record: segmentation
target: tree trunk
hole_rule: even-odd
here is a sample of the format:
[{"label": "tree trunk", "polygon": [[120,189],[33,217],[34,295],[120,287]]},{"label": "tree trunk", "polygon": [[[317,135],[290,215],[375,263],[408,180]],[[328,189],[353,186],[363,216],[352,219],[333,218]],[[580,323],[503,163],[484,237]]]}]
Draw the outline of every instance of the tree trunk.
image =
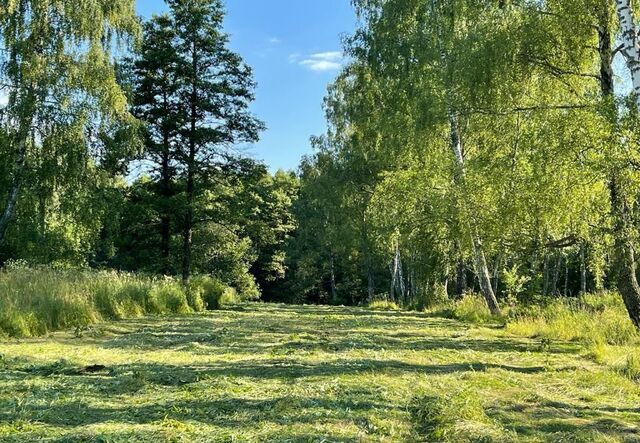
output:
[{"label": "tree trunk", "polygon": [[[624,190],[619,181],[616,170],[610,176],[609,187],[612,213],[614,221],[613,235],[614,239],[614,251],[613,258],[614,268],[618,271],[617,286],[631,319],[637,328],[640,329],[640,287],[637,281],[635,255],[631,238],[631,224]],[[640,106],[640,54],[630,0],[616,0],[616,5],[625,47],[624,54],[627,59],[627,64],[631,72],[636,99]],[[601,73],[612,72],[612,60],[611,33],[609,27],[609,18],[605,12],[601,18],[599,33],[600,43]],[[608,102],[613,97],[614,87],[612,79],[606,83],[602,75],[601,84],[603,98]],[[619,141],[624,144],[624,139]]]},{"label": "tree trunk", "polygon": [[549,295],[550,273],[550,259],[547,251],[544,252],[545,256],[543,266],[543,293],[544,297]]},{"label": "tree trunk", "polygon": [[4,241],[7,230],[15,212],[15,208],[22,185],[23,182],[24,168],[26,156],[26,139],[22,139],[19,143],[14,164],[13,178],[9,192],[2,215],[0,218],[0,245]]},{"label": "tree trunk", "polygon": [[[466,194],[465,173],[465,164],[462,139],[457,115],[454,107],[451,90],[450,79],[444,78],[444,85],[447,104],[447,111],[450,128],[450,146],[456,160],[456,171],[454,177],[455,185],[460,191],[461,196],[459,202],[462,215],[463,223],[468,226],[473,248],[474,262],[481,291],[492,314],[499,315],[501,311],[492,287],[490,275],[481,238],[475,218],[470,212],[468,198]],[[443,45],[444,33],[441,25],[438,21],[438,14],[436,0],[431,0],[431,7],[437,29],[439,50],[443,71],[446,65],[447,56]]]},{"label": "tree trunk", "polygon": [[587,276],[586,255],[585,246],[583,242],[580,248],[580,264],[581,270],[580,268],[581,280],[581,294],[587,294]]},{"label": "tree trunk", "polygon": [[554,268],[554,274],[552,288],[552,295],[556,297],[559,293],[558,288],[558,284],[560,276],[560,270],[562,263],[562,256],[558,253],[557,255]]},{"label": "tree trunk", "polygon": [[191,253],[193,237],[193,215],[194,211],[193,206],[194,201],[195,181],[196,155],[197,145],[196,141],[198,116],[197,111],[198,99],[197,80],[198,66],[197,49],[194,44],[192,50],[192,66],[193,72],[190,111],[189,153],[187,165],[186,208],[185,214],[183,238],[182,280],[185,287],[189,284],[191,273]]},{"label": "tree trunk", "polygon": [[456,266],[456,294],[455,292],[456,297],[461,298],[467,290],[467,274],[466,265],[463,258],[460,257]]},{"label": "tree trunk", "polygon": [[390,286],[389,301],[395,301],[395,291],[397,283],[398,270],[399,264],[398,250],[397,247],[394,253],[394,257],[391,266],[391,273],[392,273]]},{"label": "tree trunk", "polygon": [[568,297],[569,293],[569,257],[567,256],[566,255],[564,261],[565,269],[564,284],[564,288],[563,293],[564,297]]},{"label": "tree trunk", "polygon": [[25,166],[27,151],[27,143],[36,112],[36,95],[30,87],[26,92],[23,104],[25,108],[21,111],[22,117],[18,118],[19,124],[18,130],[14,141],[16,148],[16,155],[14,163],[12,180],[2,214],[0,217],[0,246],[4,242],[8,228],[13,217],[18,199],[23,183]]},{"label": "tree trunk", "polygon": [[[160,222],[161,228],[161,245],[162,273],[168,276],[171,272],[170,243],[171,241],[171,217],[169,208],[169,204],[171,196],[171,167],[170,162],[171,158],[170,147],[170,134],[165,121],[163,124],[163,150],[161,160],[161,191],[164,202],[161,212]],[[168,116],[168,99],[165,92],[164,99],[164,105],[165,111]]]},{"label": "tree trunk", "polygon": [[368,300],[371,301],[375,298],[375,284],[373,272],[372,260],[371,253],[369,245],[368,236],[368,224],[367,220],[366,213],[363,212],[362,219],[362,223],[361,240],[363,253],[366,266],[367,280],[367,288]]},{"label": "tree trunk", "polygon": [[193,237],[193,211],[194,189],[194,162],[193,157],[194,149],[190,147],[190,164],[188,167],[187,176],[186,205],[183,236],[183,249],[182,272],[182,278],[184,286],[187,287],[189,283],[191,274],[191,252]]},{"label": "tree trunk", "polygon": [[338,300],[337,288],[336,284],[335,261],[335,257],[332,251],[330,254],[330,279],[331,301],[332,304],[337,304]]},{"label": "tree trunk", "polygon": [[495,266],[493,276],[493,288],[494,294],[497,294],[498,292],[499,277],[500,269],[502,265],[502,256],[498,255]]},{"label": "tree trunk", "polygon": [[620,25],[622,42],[624,46],[622,52],[626,60],[627,65],[630,71],[633,88],[637,105],[640,107],[640,43],[634,20],[634,13],[631,0],[615,0],[616,8]]}]

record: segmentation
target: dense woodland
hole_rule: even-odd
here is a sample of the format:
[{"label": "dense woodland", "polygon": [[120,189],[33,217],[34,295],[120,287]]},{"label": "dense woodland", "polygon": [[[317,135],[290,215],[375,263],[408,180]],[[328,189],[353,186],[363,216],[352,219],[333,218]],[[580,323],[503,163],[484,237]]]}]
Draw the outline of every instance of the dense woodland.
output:
[{"label": "dense woodland", "polygon": [[640,292],[634,255],[638,244],[640,165],[638,117],[640,102],[640,42],[635,23],[640,11],[628,0],[353,0],[360,28],[343,42],[348,61],[325,96],[328,132],[311,139],[316,152],[304,159],[297,171],[275,173],[245,153],[242,146],[257,141],[265,126],[250,110],[256,86],[249,66],[232,50],[223,28],[224,6],[220,0],[168,0],[170,12],[140,23],[131,0],[94,1],[0,0],[1,73],[4,102],[0,116],[0,261],[67,269],[92,268],[171,276],[187,285],[193,275],[209,275],[234,288],[246,298],[274,301],[361,305],[380,298],[418,309],[471,292],[481,293],[493,314],[516,302],[533,303],[608,289],[618,290],[634,323],[640,328]]}]

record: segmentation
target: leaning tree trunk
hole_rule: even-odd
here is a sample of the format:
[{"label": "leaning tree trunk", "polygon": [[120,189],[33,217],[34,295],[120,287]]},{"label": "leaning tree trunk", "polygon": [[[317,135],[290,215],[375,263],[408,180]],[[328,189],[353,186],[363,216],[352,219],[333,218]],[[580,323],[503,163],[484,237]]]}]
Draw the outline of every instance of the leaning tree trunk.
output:
[{"label": "leaning tree trunk", "polygon": [[[609,182],[612,215],[614,220],[613,232],[614,242],[613,262],[617,273],[617,287],[623,299],[631,319],[637,328],[640,329],[640,287],[637,279],[635,257],[631,233],[631,223],[625,193],[620,181],[618,172],[614,171],[611,175]],[[636,101],[640,107],[640,53],[630,0],[616,0],[616,7],[621,28],[624,48],[623,52],[631,73]],[[600,19],[599,36],[600,42],[599,46],[601,62],[601,86],[603,98],[608,101],[612,99],[614,92],[613,78],[611,33],[608,14],[604,13]]]},{"label": "leaning tree trunk", "polygon": [[456,162],[457,170],[455,176],[455,184],[461,190],[462,194],[460,201],[462,208],[463,217],[467,218],[466,222],[469,228],[473,248],[474,262],[480,288],[490,310],[495,315],[500,315],[501,311],[494,292],[488,267],[483,245],[475,219],[469,212],[469,207],[465,190],[465,164],[462,143],[457,116],[451,107],[449,113],[451,146]]},{"label": "leaning tree trunk", "polygon": [[[444,79],[444,84],[448,117],[450,128],[450,147],[455,158],[456,170],[454,177],[455,186],[459,189],[461,195],[459,203],[464,223],[468,226],[473,248],[474,263],[481,291],[492,314],[499,315],[501,311],[492,287],[491,279],[477,222],[470,212],[470,207],[466,193],[465,163],[462,140],[457,114],[454,107],[449,79]],[[437,31],[438,46],[443,71],[445,71],[447,56],[443,43],[444,37],[443,29],[440,23],[436,0],[431,0],[431,7]]]}]

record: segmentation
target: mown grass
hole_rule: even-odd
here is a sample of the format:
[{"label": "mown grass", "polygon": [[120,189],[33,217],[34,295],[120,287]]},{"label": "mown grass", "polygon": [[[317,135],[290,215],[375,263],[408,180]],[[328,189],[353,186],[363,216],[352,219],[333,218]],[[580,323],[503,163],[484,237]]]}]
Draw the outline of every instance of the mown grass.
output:
[{"label": "mown grass", "polygon": [[215,310],[228,301],[234,301],[235,292],[213,279],[204,277],[196,278],[187,292],[178,281],[168,278],[155,278],[132,274],[109,271],[98,272],[90,271],[66,271],[47,268],[20,268],[0,270],[0,335],[19,337],[41,336],[53,331],[72,327],[79,329],[101,321],[140,317],[147,315],[183,314],[204,310],[207,306]]},{"label": "mown grass", "polygon": [[98,325],[79,338],[70,330],[56,333],[47,338],[2,341],[0,347],[0,441],[13,442],[147,441],[224,442],[402,442],[444,441],[549,442],[640,442],[640,385],[620,372],[599,364],[586,356],[587,347],[577,342],[518,337],[501,327],[463,323],[422,313],[331,307],[249,304],[199,315],[136,319]]}]

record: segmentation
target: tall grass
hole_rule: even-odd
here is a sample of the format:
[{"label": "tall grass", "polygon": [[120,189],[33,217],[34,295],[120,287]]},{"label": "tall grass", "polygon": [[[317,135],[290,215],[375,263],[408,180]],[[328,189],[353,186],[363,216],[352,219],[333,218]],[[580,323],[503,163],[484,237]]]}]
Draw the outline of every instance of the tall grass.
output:
[{"label": "tall grass", "polygon": [[603,344],[614,345],[623,345],[636,342],[640,336],[629,318],[620,296],[615,293],[587,294],[578,299],[556,299],[544,305],[536,305],[511,309],[507,331],[518,335],[541,338],[583,342],[597,347]]},{"label": "tall grass", "polygon": [[[179,282],[168,278],[155,278],[127,273],[57,270],[46,268],[9,268],[0,272],[0,334],[18,337],[41,336],[51,331],[75,327],[82,327],[104,320],[117,320],[148,315],[183,314],[204,310],[207,306],[203,297],[205,293],[196,285],[193,290],[185,291]],[[219,308],[222,300],[217,300],[211,308]],[[207,278],[198,280],[206,283]]]},{"label": "tall grass", "polygon": [[478,295],[468,294],[460,300],[440,305],[434,310],[437,314],[467,322],[482,324],[492,323],[505,325],[507,331],[515,335],[552,340],[577,341],[590,345],[593,351],[595,360],[600,360],[605,345],[624,345],[640,342],[640,335],[629,318],[621,298],[616,292],[583,295],[577,299],[541,298],[532,303],[524,305],[512,304],[503,308],[504,315],[499,317],[491,315],[483,298]]}]

